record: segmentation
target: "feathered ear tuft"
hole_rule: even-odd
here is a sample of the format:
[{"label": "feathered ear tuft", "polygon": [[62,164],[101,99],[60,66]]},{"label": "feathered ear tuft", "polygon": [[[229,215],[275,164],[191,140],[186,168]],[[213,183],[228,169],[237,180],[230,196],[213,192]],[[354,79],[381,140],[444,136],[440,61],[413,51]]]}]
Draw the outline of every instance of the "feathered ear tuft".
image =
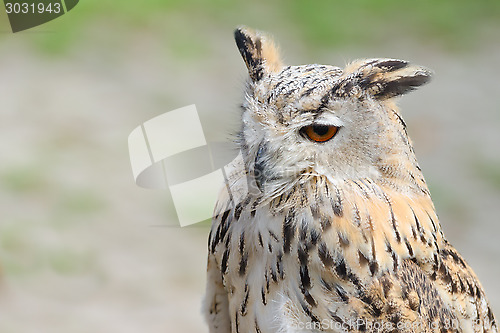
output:
[{"label": "feathered ear tuft", "polygon": [[235,30],[234,34],[236,43],[248,69],[250,77],[254,82],[259,81],[266,73],[279,72],[283,66],[279,55],[278,49],[270,38],[257,31],[254,31],[245,27],[240,27]]},{"label": "feathered ear tuft", "polygon": [[359,86],[364,90],[377,99],[382,100],[405,94],[430,81],[432,73],[429,69],[419,66],[412,65],[405,61],[390,59],[376,59],[353,63],[346,68],[346,72],[350,72],[357,77]]}]

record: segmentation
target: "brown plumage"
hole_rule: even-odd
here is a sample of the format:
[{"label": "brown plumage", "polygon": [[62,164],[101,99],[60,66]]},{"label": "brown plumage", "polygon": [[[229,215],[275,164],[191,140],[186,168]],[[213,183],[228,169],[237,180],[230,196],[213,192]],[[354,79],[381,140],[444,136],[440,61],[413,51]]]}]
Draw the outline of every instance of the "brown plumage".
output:
[{"label": "brown plumage", "polygon": [[208,276],[205,309],[210,332],[314,332],[318,331],[381,332],[498,332],[495,320],[480,283],[471,268],[444,237],[428,189],[417,161],[403,121],[393,99],[429,81],[431,71],[401,60],[377,59],[357,61],[344,68],[320,65],[283,66],[273,42],[263,34],[241,27],[235,31],[236,42],[249,71],[250,79],[247,86],[239,141],[241,153],[231,166],[232,170],[217,203],[208,245]]}]

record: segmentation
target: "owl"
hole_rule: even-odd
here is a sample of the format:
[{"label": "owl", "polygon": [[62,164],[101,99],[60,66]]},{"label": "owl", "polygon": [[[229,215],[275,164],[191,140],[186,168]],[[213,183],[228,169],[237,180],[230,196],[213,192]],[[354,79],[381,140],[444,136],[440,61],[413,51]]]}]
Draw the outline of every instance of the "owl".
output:
[{"label": "owl", "polygon": [[431,197],[395,99],[428,82],[432,74],[428,69],[395,59],[372,59],[355,61],[344,68],[318,64],[294,66],[283,66],[276,46],[265,34],[242,27],[235,30],[235,40],[249,73],[242,110],[238,144],[241,153],[232,163],[216,205],[208,243],[207,284],[204,309],[210,332],[471,332],[497,332],[496,322],[482,286],[472,269],[444,236]]}]

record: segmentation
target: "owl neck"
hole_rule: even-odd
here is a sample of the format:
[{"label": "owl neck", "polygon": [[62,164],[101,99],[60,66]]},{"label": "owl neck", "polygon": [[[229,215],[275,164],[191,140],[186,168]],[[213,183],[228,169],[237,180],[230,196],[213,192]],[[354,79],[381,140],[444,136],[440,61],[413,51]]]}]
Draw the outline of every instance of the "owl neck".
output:
[{"label": "owl neck", "polygon": [[303,182],[273,201],[274,208],[280,210],[280,204],[282,209],[293,212],[294,219],[284,219],[283,230],[289,230],[284,226],[288,223],[301,234],[319,234],[322,242],[327,245],[322,246],[334,262],[343,261],[355,271],[367,270],[373,274],[396,268],[405,258],[428,264],[430,272],[434,256],[443,244],[444,239],[435,210],[429,195],[425,193],[401,193],[391,184],[380,184],[369,178],[332,182],[325,177],[313,177],[306,182]]},{"label": "owl neck", "polygon": [[397,106],[392,102],[387,102],[387,117],[386,121],[393,126],[384,125],[385,131],[379,135],[381,141],[379,145],[381,148],[379,157],[374,163],[380,175],[374,180],[383,187],[387,187],[399,193],[408,193],[412,195],[422,195],[430,198],[430,193],[426,183],[421,169],[417,161],[411,140],[408,135],[406,124],[400,115]]},{"label": "owl neck", "polygon": [[430,192],[423,176],[423,174],[415,158],[414,161],[406,159],[402,160],[396,157],[388,159],[378,165],[378,171],[380,172],[380,176],[375,180],[379,185],[385,188],[388,188],[399,193],[412,196],[422,196],[427,197],[430,201]]}]

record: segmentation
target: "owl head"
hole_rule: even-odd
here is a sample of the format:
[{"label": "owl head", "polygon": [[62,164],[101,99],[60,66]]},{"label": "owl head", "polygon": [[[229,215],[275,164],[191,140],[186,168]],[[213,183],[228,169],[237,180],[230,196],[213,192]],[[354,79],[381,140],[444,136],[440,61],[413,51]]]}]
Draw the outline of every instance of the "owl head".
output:
[{"label": "owl head", "polygon": [[[243,107],[242,126],[240,133],[240,147],[243,153],[247,173],[253,177],[256,188],[270,198],[276,196],[298,183],[308,181],[317,176],[323,176],[333,183],[368,178],[376,182],[398,177],[398,183],[405,187],[404,177],[410,178],[416,175],[407,175],[404,169],[411,165],[418,167],[411,144],[406,132],[406,126],[394,103],[394,99],[428,82],[432,72],[422,67],[412,65],[405,61],[392,59],[373,59],[356,61],[343,68],[317,64],[293,66],[282,65],[277,48],[268,36],[241,26],[235,32],[236,43],[246,65],[249,75]],[[408,181],[408,190],[412,190],[412,182]]]}]

